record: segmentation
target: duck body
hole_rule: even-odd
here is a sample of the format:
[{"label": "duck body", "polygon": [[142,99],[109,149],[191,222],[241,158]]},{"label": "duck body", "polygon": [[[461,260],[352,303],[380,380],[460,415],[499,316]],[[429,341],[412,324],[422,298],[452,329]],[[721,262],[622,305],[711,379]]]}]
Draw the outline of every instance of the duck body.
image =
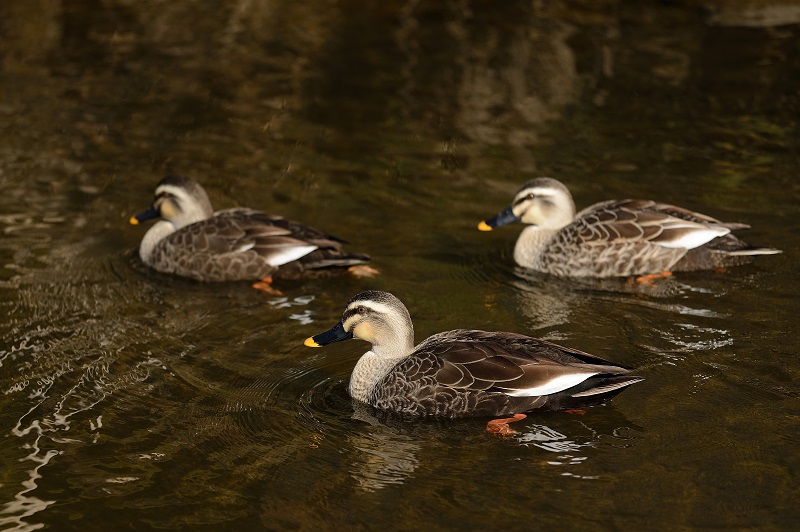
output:
[{"label": "duck body", "polygon": [[135,224],[150,218],[161,218],[145,235],[140,245],[139,254],[144,263],[158,271],[206,282],[253,280],[271,277],[275,279],[294,279],[329,275],[332,271],[369,262],[369,256],[347,253],[343,248],[344,241],[303,224],[249,208],[234,208],[214,212],[205,192],[199,184],[189,177],[169,176],[158,184],[152,207],[130,219]]},{"label": "duck body", "polygon": [[723,222],[705,215],[672,205],[648,200],[613,200],[595,204],[576,214],[573,200],[566,187],[553,178],[537,178],[523,185],[511,206],[496,216],[480,224],[479,229],[488,230],[516,221],[531,224],[521,232],[514,249],[514,261],[521,266],[545,273],[565,277],[619,277],[650,274],[666,271],[692,271],[722,268],[749,263],[755,255],[781,253],[776,249],[750,246],[732,234],[732,230],[749,228],[746,224]]},{"label": "duck body", "polygon": [[625,375],[631,370],[584,353],[530,337],[506,332],[489,332],[478,330],[454,330],[431,336],[421,344],[404,360],[391,368],[382,379],[374,383],[363,401],[379,409],[415,416],[427,416],[457,418],[472,416],[500,416],[532,411],[547,411],[583,408],[604,403],[628,386],[643,379]]},{"label": "duck body", "polygon": [[372,343],[372,349],[363,355],[353,371],[348,389],[351,397],[381,410],[414,417],[458,418],[480,416],[500,416],[525,412],[572,409],[602,404],[632,384],[641,381],[641,377],[628,375],[630,369],[580,351],[516,333],[458,329],[433,335],[418,345],[413,347],[413,328],[406,308],[392,294],[370,291],[358,295],[349,303],[341,322],[329,331],[308,339],[305,345],[318,346],[353,337],[365,339]]}]

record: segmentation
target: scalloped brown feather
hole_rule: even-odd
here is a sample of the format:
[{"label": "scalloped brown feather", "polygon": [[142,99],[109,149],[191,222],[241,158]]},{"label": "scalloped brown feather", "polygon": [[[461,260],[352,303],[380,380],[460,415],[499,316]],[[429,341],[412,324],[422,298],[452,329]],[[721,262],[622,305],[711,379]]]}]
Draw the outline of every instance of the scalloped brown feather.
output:
[{"label": "scalloped brown feather", "polygon": [[[202,281],[218,282],[223,281],[256,280],[269,276],[275,279],[293,279],[325,276],[353,265],[364,264],[370,260],[368,255],[347,253],[343,247],[344,240],[297,222],[249,208],[234,208],[217,212],[211,217],[182,228],[160,240],[153,249],[148,265],[161,272],[174,274]],[[319,248],[300,258],[280,266],[271,266],[270,261],[288,248],[314,246]]]},{"label": "scalloped brown feather", "polygon": [[[744,264],[753,260],[747,255],[778,253],[776,249],[751,247],[731,234],[722,235],[699,247],[691,250],[679,247],[666,247],[660,244],[678,240],[693,231],[693,227],[681,227],[686,223],[725,228],[730,230],[748,228],[746,224],[721,222],[711,217],[672,205],[645,200],[623,200],[598,203],[580,212],[573,223],[558,231],[542,250],[535,270],[562,276],[608,277],[636,275],[662,271],[692,271]],[[751,254],[742,254],[741,250],[752,250]],[[731,255],[730,251],[739,251],[738,255]]]},{"label": "scalloped brown feather", "polygon": [[[455,330],[432,336],[416,347],[412,354],[394,367],[374,388],[370,404],[381,409],[417,416],[461,417],[479,415],[496,416],[533,410],[558,410],[566,408],[579,408],[605,402],[629,385],[641,381],[641,377],[626,375],[630,369],[580,351],[514,333],[467,330]],[[513,397],[506,392],[542,385],[559,376],[577,373],[596,373],[576,385],[553,394],[538,396]]]}]

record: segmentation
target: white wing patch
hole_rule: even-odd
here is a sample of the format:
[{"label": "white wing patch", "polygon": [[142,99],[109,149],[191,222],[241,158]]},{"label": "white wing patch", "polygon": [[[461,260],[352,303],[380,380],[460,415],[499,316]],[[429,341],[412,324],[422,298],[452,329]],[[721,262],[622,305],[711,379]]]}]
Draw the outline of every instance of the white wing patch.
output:
[{"label": "white wing patch", "polygon": [[504,392],[508,395],[516,397],[541,396],[555,393],[563,391],[579,384],[598,372],[590,373],[573,373],[557,377],[544,384],[532,388],[520,389]]},{"label": "white wing patch", "polygon": [[251,249],[255,246],[255,242],[251,242],[244,244],[238,248],[235,249],[234,252],[242,253],[247,251]]},{"label": "white wing patch", "polygon": [[318,249],[318,246],[308,245],[310,246],[290,246],[279,252],[270,254],[267,258],[268,264],[272,266],[280,266],[298,259]]},{"label": "white wing patch", "polygon": [[[720,236],[730,233],[730,229],[719,226],[706,226],[685,233],[678,238],[670,240],[664,240],[656,242],[658,245],[669,248],[680,248],[693,249],[701,246]],[[669,229],[678,228],[681,226],[670,226]],[[697,227],[696,225],[686,227]]]}]

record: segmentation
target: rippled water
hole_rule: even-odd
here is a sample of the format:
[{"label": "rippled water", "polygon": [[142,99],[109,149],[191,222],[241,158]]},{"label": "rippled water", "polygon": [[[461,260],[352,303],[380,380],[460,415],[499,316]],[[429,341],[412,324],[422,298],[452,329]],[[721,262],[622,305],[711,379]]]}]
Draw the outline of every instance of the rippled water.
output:
[{"label": "rippled water", "polygon": [[[797,253],[799,201],[800,15],[789,2],[475,4],[464,2],[361,5],[353,2],[48,2],[7,0],[0,9],[0,309],[0,528],[17,530],[133,528],[450,529],[795,528],[798,521],[800,418]],[[484,433],[485,420],[401,422],[350,402],[346,379],[366,345],[354,340],[311,351],[302,340],[333,325],[349,297],[366,288],[391,290],[408,304],[418,338],[457,326],[517,331],[556,341],[635,367],[646,379],[601,408],[528,416],[514,437],[499,439]],[[479,234],[475,224],[506,206],[519,184],[536,175],[553,175],[570,186],[579,208],[609,198],[652,197],[753,226],[743,237],[752,243],[782,248],[784,253],[735,270],[676,275],[648,289],[619,280],[579,283],[533,274],[513,266],[511,251],[520,226]],[[283,297],[265,296],[243,284],[203,285],[154,273],[140,264],[135,250],[145,228],[128,226],[127,218],[149,205],[155,183],[167,172],[188,173],[203,182],[217,208],[246,204],[302,220],[348,239],[351,249],[370,253],[382,276],[364,281],[348,277],[280,285]]]}]

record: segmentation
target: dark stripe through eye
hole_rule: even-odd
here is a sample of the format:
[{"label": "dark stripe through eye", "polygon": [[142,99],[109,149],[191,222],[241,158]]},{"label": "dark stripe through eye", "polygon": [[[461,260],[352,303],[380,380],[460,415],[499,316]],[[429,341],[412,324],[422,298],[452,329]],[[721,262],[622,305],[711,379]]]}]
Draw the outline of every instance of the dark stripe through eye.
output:
[{"label": "dark stripe through eye", "polygon": [[342,322],[344,322],[356,315],[367,316],[371,311],[371,309],[363,305],[359,305],[357,307],[346,310],[342,318]]},{"label": "dark stripe through eye", "polygon": [[529,193],[513,203],[513,207],[525,201],[531,200],[537,197],[534,193]]},{"label": "dark stripe through eye", "polygon": [[359,308],[352,308],[354,309],[350,309],[345,312],[342,318],[342,322],[345,322],[355,315],[359,314],[358,309]]}]

